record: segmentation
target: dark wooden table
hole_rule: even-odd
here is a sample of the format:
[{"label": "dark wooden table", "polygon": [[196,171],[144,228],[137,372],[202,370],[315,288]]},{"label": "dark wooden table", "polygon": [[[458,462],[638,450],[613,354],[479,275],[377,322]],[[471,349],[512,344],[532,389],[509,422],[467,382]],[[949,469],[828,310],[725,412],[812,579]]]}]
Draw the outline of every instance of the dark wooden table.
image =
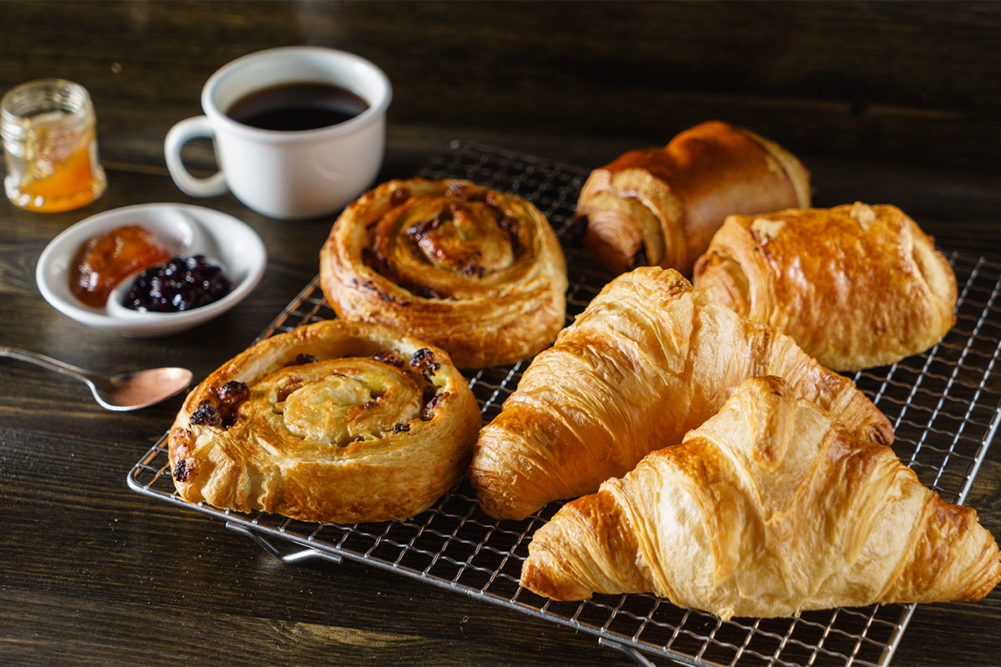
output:
[{"label": "dark wooden table", "polygon": [[[449,138],[474,140],[592,168],[631,148],[659,144],[696,122],[717,117],[751,128],[795,151],[812,170],[817,205],[859,201],[897,203],[936,237],[940,247],[1001,259],[1001,3],[311,3],[158,3],[134,2],[0,2],[0,90],[33,78],[60,76],[85,84],[96,102],[101,150],[110,185],[103,199],[79,211],[47,215],[23,212],[0,200],[0,344],[27,347],[101,372],[178,363],[202,377],[248,344],[318,271],[318,252],[333,220],[288,223],[263,218],[229,196],[193,201],[172,185],[163,164],[162,141],[171,124],[199,112],[199,87],[216,68],[242,54],[282,44],[326,45],[356,52],[384,67],[395,87],[382,179],[411,176]],[[0,358],[0,663],[217,663],[538,664],[628,663],[629,658],[565,627],[355,562],[285,565],[215,520],[135,494],[124,485],[127,471],[170,424],[181,398],[136,413],[112,414],[99,409],[81,384]],[[34,264],[48,240],[77,220],[118,206],[160,201],[207,205],[244,219],[262,235],[271,256],[264,280],[247,300],[222,317],[185,334],[150,340],[121,338],[84,327],[47,306],[34,284]],[[1000,664],[1001,590],[979,603],[918,607],[897,653],[895,664]],[[994,533],[1001,535],[1001,453],[990,451],[967,500]],[[187,161],[206,170],[214,163],[207,142],[188,149]]]}]

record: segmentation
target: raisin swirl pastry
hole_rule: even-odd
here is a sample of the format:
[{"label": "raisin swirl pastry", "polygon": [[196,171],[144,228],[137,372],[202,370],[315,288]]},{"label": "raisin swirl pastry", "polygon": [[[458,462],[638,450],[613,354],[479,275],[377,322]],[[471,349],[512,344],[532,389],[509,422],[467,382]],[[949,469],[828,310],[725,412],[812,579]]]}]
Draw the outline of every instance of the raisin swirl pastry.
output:
[{"label": "raisin swirl pastry", "polygon": [[466,468],[481,420],[477,404],[466,382],[443,351],[382,325],[332,320],[309,325],[263,340],[219,367],[189,394],[169,433],[169,458],[175,486],[182,499],[245,512],[261,510],[303,520],[342,523],[404,519],[425,509],[455,484]]},{"label": "raisin swirl pastry", "polygon": [[347,207],[337,220],[321,252],[321,284],[327,299],[341,318],[383,323],[398,327],[445,349],[461,369],[512,363],[530,357],[552,343],[565,321],[566,264],[558,240],[543,214],[527,200],[458,180],[433,181],[418,179],[383,183]]}]

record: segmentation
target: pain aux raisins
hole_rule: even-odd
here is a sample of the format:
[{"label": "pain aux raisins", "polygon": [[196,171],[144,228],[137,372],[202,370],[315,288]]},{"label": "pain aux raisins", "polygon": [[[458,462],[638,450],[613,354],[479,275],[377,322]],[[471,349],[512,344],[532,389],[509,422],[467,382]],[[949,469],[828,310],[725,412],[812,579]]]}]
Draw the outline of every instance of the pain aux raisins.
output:
[{"label": "pain aux raisins", "polygon": [[191,310],[217,301],[230,293],[233,286],[220,267],[210,264],[203,254],[189,257],[174,257],[164,264],[144,270],[134,280],[121,304],[127,308],[143,312],[178,312]]}]

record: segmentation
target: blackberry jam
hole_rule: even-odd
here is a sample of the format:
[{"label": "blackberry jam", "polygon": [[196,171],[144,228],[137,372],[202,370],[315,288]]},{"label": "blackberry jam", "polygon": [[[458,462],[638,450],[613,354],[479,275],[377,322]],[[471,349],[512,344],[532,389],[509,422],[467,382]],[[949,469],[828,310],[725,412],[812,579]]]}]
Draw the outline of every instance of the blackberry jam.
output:
[{"label": "blackberry jam", "polygon": [[209,264],[203,254],[189,257],[174,257],[164,264],[144,270],[135,279],[122,303],[126,308],[146,312],[177,312],[191,310],[219,300],[231,291],[231,283],[219,267]]}]

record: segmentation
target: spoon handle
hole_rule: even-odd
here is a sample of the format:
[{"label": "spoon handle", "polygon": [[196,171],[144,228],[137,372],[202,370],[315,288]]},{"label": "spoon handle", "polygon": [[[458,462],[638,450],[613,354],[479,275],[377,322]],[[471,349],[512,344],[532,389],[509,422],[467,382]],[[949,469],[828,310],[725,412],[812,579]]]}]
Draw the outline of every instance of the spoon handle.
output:
[{"label": "spoon handle", "polygon": [[73,377],[90,385],[91,380],[87,371],[65,362],[54,359],[45,355],[14,347],[0,345],[0,357],[7,357],[37,365],[52,371]]}]

